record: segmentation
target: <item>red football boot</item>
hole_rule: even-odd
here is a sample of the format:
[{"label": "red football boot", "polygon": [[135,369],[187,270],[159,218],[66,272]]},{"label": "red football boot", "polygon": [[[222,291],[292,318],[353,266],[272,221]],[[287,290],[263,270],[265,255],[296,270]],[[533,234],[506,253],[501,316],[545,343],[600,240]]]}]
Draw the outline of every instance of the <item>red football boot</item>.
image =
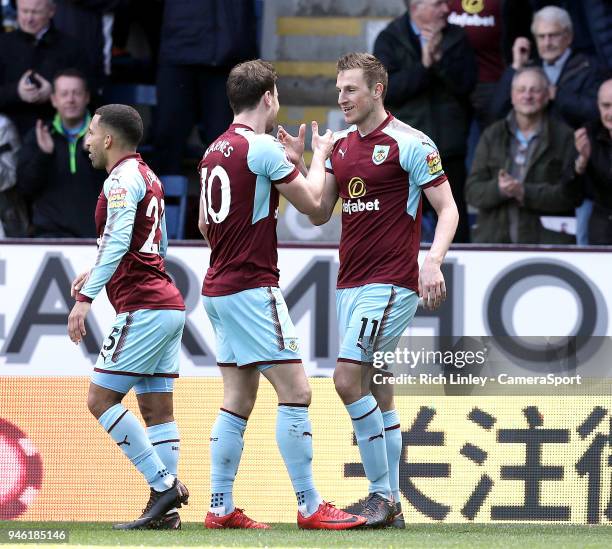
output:
[{"label": "red football boot", "polygon": [[224,528],[235,529],[271,529],[270,525],[252,520],[252,519],[245,515],[242,509],[236,508],[230,513],[223,516],[218,516],[208,511],[204,524],[206,528],[213,529],[220,529]]},{"label": "red football boot", "polygon": [[299,528],[304,529],[341,530],[353,528],[363,525],[367,520],[363,517],[350,514],[336,507],[330,503],[324,501],[320,505],[316,512],[306,518],[298,511],[297,523]]}]

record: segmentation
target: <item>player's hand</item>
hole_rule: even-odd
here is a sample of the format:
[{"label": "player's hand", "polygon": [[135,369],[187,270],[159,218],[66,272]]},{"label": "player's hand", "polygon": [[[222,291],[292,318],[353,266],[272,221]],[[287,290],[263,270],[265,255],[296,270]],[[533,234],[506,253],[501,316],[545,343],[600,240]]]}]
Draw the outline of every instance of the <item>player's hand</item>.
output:
[{"label": "player's hand", "polygon": [[293,136],[286,131],[283,127],[279,125],[277,135],[277,139],[284,146],[288,158],[295,166],[299,165],[303,155],[305,146],[305,138],[306,128],[305,124],[301,124],[299,128],[297,137]]},{"label": "player's hand", "polygon": [[312,140],[311,145],[314,154],[318,152],[324,155],[324,158],[328,158],[331,154],[333,147],[333,135],[332,131],[328,129],[323,135],[319,135],[318,124],[315,120],[311,122],[312,129]]},{"label": "player's hand", "polygon": [[42,120],[38,119],[35,128],[37,143],[41,151],[47,154],[52,154],[54,150],[54,142],[49,130]]},{"label": "player's hand", "polygon": [[71,341],[78,345],[82,338],[86,336],[85,321],[87,315],[91,307],[91,303],[87,302],[76,302],[68,318],[68,333]]},{"label": "player's hand", "polygon": [[71,296],[76,299],[77,295],[81,289],[87,281],[90,273],[90,271],[85,271],[77,276],[72,282],[71,287]]},{"label": "player's hand", "polygon": [[422,299],[423,307],[427,310],[433,311],[439,307],[446,298],[446,288],[444,278],[438,263],[427,256],[419,273],[419,295]]},{"label": "player's hand", "polygon": [[525,66],[529,59],[531,50],[531,43],[527,38],[523,37],[518,37],[515,41],[512,48],[512,54],[513,58],[512,67],[517,70]]}]

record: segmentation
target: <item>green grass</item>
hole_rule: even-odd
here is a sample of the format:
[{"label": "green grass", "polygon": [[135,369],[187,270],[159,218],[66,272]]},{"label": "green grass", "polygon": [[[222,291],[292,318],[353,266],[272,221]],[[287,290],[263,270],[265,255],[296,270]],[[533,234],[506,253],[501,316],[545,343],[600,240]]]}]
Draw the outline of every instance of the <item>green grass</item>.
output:
[{"label": "green grass", "polygon": [[[64,528],[69,530],[69,544],[59,545],[54,547],[86,546],[159,547],[181,546],[188,547],[315,547],[321,548],[342,547],[362,547],[370,549],[398,547],[405,548],[443,548],[490,549],[494,548],[564,549],[611,548],[612,544],[612,527],[608,525],[587,526],[538,524],[502,525],[465,524],[421,524],[408,526],[404,531],[386,529],[377,531],[311,532],[298,530],[295,525],[277,524],[269,531],[205,530],[201,524],[193,523],[184,524],[182,531],[143,531],[121,532],[113,531],[109,523],[23,522],[0,522],[0,540],[5,541],[4,531],[13,528],[28,528],[39,529]],[[53,545],[46,544],[38,546],[49,549]],[[10,544],[14,548],[25,544]]]}]

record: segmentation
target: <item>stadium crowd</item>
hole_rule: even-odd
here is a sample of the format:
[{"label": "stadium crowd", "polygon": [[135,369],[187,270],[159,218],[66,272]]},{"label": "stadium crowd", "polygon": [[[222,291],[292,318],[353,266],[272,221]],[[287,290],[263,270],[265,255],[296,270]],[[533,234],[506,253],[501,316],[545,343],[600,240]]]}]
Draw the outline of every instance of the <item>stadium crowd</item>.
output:
[{"label": "stadium crowd", "polygon": [[[427,133],[438,146],[461,215],[455,242],[551,244],[612,244],[612,82],[612,5],[606,0],[490,0],[475,2],[456,0],[405,0],[406,12],[390,23],[375,40],[374,52],[390,73],[385,107],[399,119]],[[148,136],[149,162],[160,176],[182,173],[189,135],[196,126],[204,146],[227,128],[232,116],[224,90],[230,68],[241,61],[258,57],[256,0],[2,0],[0,35],[0,237],[95,237],[91,214],[102,183],[101,176],[91,170],[83,142],[92,110],[104,103],[116,83],[155,83],[157,94]],[[127,54],[128,30],[134,20],[142,27],[150,62],[140,62]],[[430,239],[436,212],[424,202],[423,239]],[[576,228],[566,232],[565,222],[575,216]]]}]

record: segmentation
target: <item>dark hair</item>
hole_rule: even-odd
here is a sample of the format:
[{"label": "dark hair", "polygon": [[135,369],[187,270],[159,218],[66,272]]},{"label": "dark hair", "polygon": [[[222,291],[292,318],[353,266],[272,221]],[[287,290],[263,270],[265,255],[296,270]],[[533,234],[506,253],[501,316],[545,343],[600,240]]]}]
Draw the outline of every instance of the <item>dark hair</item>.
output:
[{"label": "dark hair", "polygon": [[61,77],[68,77],[77,78],[83,81],[84,85],[85,91],[89,91],[88,81],[85,75],[79,70],[75,68],[67,68],[59,71],[54,74],[52,82],[52,89],[55,93],[55,84],[57,80]]},{"label": "dark hair", "polygon": [[339,58],[337,65],[337,72],[354,69],[362,69],[365,80],[371,91],[377,83],[381,83],[384,88],[380,99],[384,100],[387,91],[388,81],[388,75],[384,66],[375,56],[368,53],[352,52]]},{"label": "dark hair", "polygon": [[135,149],[139,144],[143,136],[143,122],[138,112],[130,106],[121,104],[109,104],[101,107],[96,110],[94,114],[100,116],[99,123],[104,125],[116,131],[121,141],[127,146]]},{"label": "dark hair", "polygon": [[276,72],[272,64],[260,59],[240,63],[231,70],[226,85],[227,94],[229,102],[234,114],[238,114],[243,111],[255,108],[266,91],[273,93],[277,78]]}]

